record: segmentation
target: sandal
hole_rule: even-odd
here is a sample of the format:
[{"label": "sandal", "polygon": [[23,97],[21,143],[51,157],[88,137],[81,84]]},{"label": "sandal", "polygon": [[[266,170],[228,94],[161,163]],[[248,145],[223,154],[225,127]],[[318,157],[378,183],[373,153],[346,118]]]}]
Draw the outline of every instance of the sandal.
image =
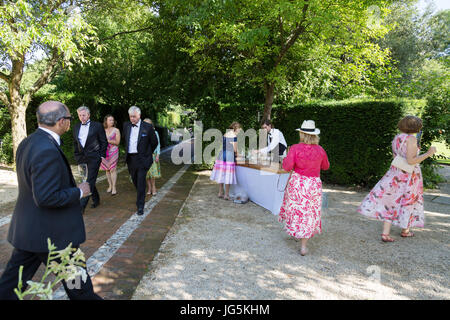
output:
[{"label": "sandal", "polygon": [[224,196],[222,195],[218,195],[218,198],[224,198]]},{"label": "sandal", "polygon": [[303,247],[300,251],[300,253],[303,257],[304,256],[308,253],[308,249],[307,248],[303,249]]},{"label": "sandal", "polygon": [[410,231],[406,232],[408,233],[402,232],[401,233],[401,237],[414,237],[414,233]]},{"label": "sandal", "polygon": [[396,240],[392,238],[392,236],[391,238],[389,234],[381,234],[382,240],[384,242],[393,242]]},{"label": "sandal", "polygon": [[223,199],[225,200],[229,200],[231,199],[227,196],[224,196]]}]

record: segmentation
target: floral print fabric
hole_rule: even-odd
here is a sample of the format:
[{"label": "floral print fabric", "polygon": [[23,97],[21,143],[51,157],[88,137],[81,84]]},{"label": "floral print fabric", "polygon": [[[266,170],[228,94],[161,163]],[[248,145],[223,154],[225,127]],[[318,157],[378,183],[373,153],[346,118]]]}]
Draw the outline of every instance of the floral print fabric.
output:
[{"label": "floral print fabric", "polygon": [[[412,227],[424,227],[423,187],[423,181],[420,166],[416,165],[413,172],[410,174],[398,168],[392,166],[365,198],[359,207],[357,211],[365,216],[387,222],[404,229]],[[398,154],[403,157],[406,157],[406,143],[402,143],[410,136],[406,134],[399,134],[394,139],[392,143],[392,148],[394,157]]]},{"label": "floral print fabric", "polygon": [[322,183],[320,177],[309,177],[298,174],[294,171],[292,174],[285,192],[278,220],[285,223],[285,229],[288,234],[296,238],[311,238],[316,234],[320,234],[322,230],[321,221],[322,189]]}]

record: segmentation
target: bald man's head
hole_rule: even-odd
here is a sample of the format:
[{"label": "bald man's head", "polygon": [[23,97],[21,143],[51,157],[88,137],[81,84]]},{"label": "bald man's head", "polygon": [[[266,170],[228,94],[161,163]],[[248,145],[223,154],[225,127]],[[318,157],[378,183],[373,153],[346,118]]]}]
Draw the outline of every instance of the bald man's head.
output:
[{"label": "bald man's head", "polygon": [[69,112],[68,108],[62,103],[57,101],[48,101],[41,104],[38,108],[36,113],[38,124],[44,125],[50,127],[55,126],[58,120],[62,118],[67,116]]}]

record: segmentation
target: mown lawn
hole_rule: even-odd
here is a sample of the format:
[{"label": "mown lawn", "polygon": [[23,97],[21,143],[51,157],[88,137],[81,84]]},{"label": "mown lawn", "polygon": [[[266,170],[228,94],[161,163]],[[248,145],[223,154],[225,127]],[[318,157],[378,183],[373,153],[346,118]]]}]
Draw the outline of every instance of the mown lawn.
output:
[{"label": "mown lawn", "polygon": [[444,164],[450,165],[450,149],[446,146],[445,142],[434,142],[431,144],[437,148],[437,155],[441,155],[446,157],[446,159],[439,159],[438,162]]}]

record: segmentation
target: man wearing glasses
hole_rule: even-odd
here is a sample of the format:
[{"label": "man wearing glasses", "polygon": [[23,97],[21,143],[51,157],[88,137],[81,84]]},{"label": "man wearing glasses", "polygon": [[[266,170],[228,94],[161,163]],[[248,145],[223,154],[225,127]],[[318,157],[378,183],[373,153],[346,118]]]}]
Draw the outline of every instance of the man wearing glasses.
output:
[{"label": "man wearing glasses", "polygon": [[[17,288],[19,277],[19,267],[23,266],[22,280],[25,292],[28,280],[31,280],[41,264],[47,264],[48,252],[47,238],[60,250],[65,248],[71,243],[76,249],[84,242],[86,237],[83,217],[81,211],[80,199],[91,193],[87,182],[77,186],[75,182],[68,162],[60,147],[62,135],[70,129],[71,119],[69,109],[62,103],[55,101],[47,101],[40,105],[36,113],[39,127],[35,132],[23,140],[18,147],[16,155],[16,162],[18,186],[18,197],[11,221],[7,239],[14,248],[10,259],[0,279],[0,300],[18,300],[13,290]],[[76,281],[80,286],[68,286],[63,280],[63,285],[70,299],[79,300],[97,300],[101,298],[94,293],[92,283],[88,274],[84,280]]]}]

